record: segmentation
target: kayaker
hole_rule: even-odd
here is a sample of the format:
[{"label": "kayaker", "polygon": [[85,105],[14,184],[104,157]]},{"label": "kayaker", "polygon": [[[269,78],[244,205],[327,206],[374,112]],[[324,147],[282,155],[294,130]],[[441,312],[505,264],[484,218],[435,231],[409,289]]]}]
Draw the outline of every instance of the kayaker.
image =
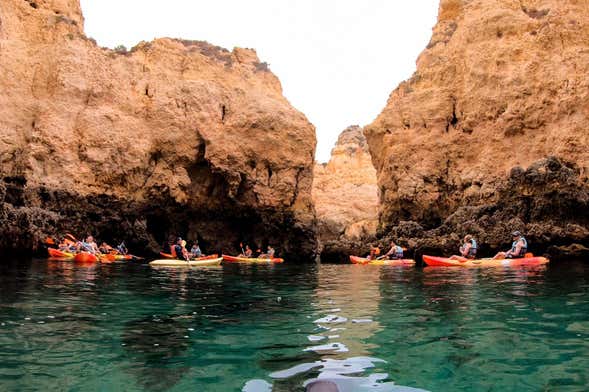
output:
[{"label": "kayaker", "polygon": [[185,245],[185,241],[183,241],[181,237],[177,237],[176,243],[171,249],[171,253],[173,257],[180,260],[184,260],[188,261],[189,260],[188,253],[184,247]]},{"label": "kayaker", "polygon": [[58,247],[60,251],[71,252],[77,251],[76,250],[76,243],[67,237],[64,237],[64,238],[61,242]]},{"label": "kayaker", "polygon": [[196,241],[192,247],[190,253],[193,258],[197,258],[203,256],[202,252],[199,246],[198,241]]},{"label": "kayaker", "polygon": [[384,255],[377,258],[382,259],[399,260],[404,258],[403,248],[398,245],[393,241],[391,241],[391,247],[389,251]]},{"label": "kayaker", "polygon": [[92,236],[88,236],[85,241],[81,241],[78,245],[77,251],[85,251],[94,254],[99,254],[100,252],[97,245]]},{"label": "kayaker", "polygon": [[109,245],[105,242],[102,242],[99,248],[98,248],[100,252],[104,254],[108,254],[114,251],[114,249]]},{"label": "kayaker", "polygon": [[468,259],[472,260],[476,258],[476,255],[478,250],[478,246],[477,242],[472,235],[466,235],[463,240],[463,244],[459,247],[460,256],[455,255],[450,257],[450,259],[455,260],[461,260]]},{"label": "kayaker", "polygon": [[528,245],[527,241],[524,236],[523,237],[519,231],[513,231],[512,236],[513,240],[512,247],[509,251],[505,252],[500,252],[494,256],[494,259],[503,259],[524,258],[527,251]]},{"label": "kayaker", "polygon": [[246,243],[245,249],[242,254],[240,254],[241,257],[250,258],[252,257],[253,253],[252,249]]},{"label": "kayaker", "polygon": [[368,260],[375,260],[380,253],[380,249],[372,244],[371,243],[370,249],[370,253],[367,257]]},{"label": "kayaker", "polygon": [[260,254],[259,258],[263,258],[272,259],[274,258],[275,252],[274,248],[272,248],[269,244],[267,248],[267,253],[264,254]]},{"label": "kayaker", "polygon": [[119,254],[126,255],[128,254],[128,249],[127,249],[124,241],[123,241],[117,246],[116,250]]}]

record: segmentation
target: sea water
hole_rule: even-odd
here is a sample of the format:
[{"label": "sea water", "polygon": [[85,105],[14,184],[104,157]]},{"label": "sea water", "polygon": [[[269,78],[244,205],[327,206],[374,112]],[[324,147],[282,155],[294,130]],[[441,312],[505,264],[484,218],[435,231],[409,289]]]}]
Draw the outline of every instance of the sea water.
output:
[{"label": "sea water", "polygon": [[82,266],[67,262],[40,260],[10,261],[0,261],[0,391],[265,391],[304,391],[306,385],[318,379],[333,382],[343,391],[401,391],[414,389],[433,391],[586,391],[589,377],[589,266],[580,261],[529,268],[454,269],[341,265],[249,265],[237,264],[203,268],[155,269],[140,263]]}]

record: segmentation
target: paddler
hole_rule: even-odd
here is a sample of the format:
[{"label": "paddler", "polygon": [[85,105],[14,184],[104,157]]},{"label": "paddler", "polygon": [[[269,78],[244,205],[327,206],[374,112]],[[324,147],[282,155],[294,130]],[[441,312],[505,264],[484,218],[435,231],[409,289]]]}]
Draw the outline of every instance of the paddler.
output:
[{"label": "paddler", "polygon": [[379,259],[396,260],[400,260],[404,258],[404,255],[403,248],[395,243],[394,241],[391,241],[391,247],[389,251],[384,255],[380,257],[377,258]]},{"label": "paddler", "polygon": [[251,258],[253,254],[253,252],[249,245],[246,244],[245,249],[241,255],[240,253],[240,257]]},{"label": "paddler", "polygon": [[450,259],[457,260],[461,260],[468,259],[472,260],[476,258],[476,255],[478,250],[478,246],[477,242],[471,234],[465,236],[463,240],[463,244],[459,247],[460,256],[455,255],[450,257]]},{"label": "paddler", "polygon": [[189,260],[188,253],[184,247],[185,245],[185,241],[180,237],[179,236],[176,240],[176,244],[172,247],[172,251],[171,253],[173,257],[180,260],[184,260],[188,261]]},{"label": "paddler", "polygon": [[201,249],[200,249],[198,241],[195,241],[195,242],[191,249],[190,253],[193,258],[198,258],[202,256],[203,256]]},{"label": "paddler", "polygon": [[269,244],[267,248],[267,253],[259,255],[259,258],[273,259],[275,254],[275,250]]},{"label": "paddler", "polygon": [[81,241],[78,245],[77,251],[85,251],[94,254],[100,254],[100,252],[96,243],[94,240],[93,236],[90,235],[86,237],[85,241]]},{"label": "paddler", "polygon": [[372,244],[371,243],[370,249],[370,253],[367,257],[368,260],[375,260],[380,253],[380,249]]},{"label": "paddler", "polygon": [[77,250],[76,247],[76,243],[73,241],[67,236],[65,236],[62,241],[59,245],[59,250],[61,251],[70,252],[74,252]]},{"label": "paddler", "polygon": [[128,250],[126,246],[124,241],[123,241],[117,246],[116,250],[119,254],[126,255],[128,254]]},{"label": "paddler", "polygon": [[113,252],[114,250],[112,247],[105,242],[102,242],[99,248],[98,248],[101,253],[105,254],[109,254]]},{"label": "paddler", "polygon": [[505,252],[500,252],[496,255],[495,255],[493,259],[505,259],[524,258],[527,251],[528,245],[527,241],[523,235],[518,231],[514,231],[512,234],[513,241],[512,243],[512,247],[509,251]]}]

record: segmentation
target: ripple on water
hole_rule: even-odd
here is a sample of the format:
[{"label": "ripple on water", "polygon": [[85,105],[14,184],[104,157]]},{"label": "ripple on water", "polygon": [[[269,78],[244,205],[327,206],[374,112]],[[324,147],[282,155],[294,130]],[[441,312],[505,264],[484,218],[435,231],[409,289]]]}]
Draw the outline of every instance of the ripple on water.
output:
[{"label": "ripple on water", "polygon": [[[317,376],[303,381],[302,385],[308,391],[326,391],[349,392],[355,391],[386,392],[416,392],[425,390],[395,385],[395,382],[386,382],[388,374],[377,373],[366,376],[360,376],[368,369],[374,368],[376,363],[385,363],[382,359],[367,357],[352,357],[345,359],[327,359],[309,363],[300,364],[284,370],[271,373],[270,377],[275,380],[287,380],[313,371]],[[272,391],[273,385],[263,380],[251,380],[246,383],[242,390],[244,392],[267,392]]]}]

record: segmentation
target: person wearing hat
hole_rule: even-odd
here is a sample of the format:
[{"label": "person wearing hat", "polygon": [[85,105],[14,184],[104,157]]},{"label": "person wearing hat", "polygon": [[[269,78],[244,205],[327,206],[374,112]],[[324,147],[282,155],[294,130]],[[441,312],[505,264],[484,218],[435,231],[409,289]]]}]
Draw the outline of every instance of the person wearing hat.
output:
[{"label": "person wearing hat", "polygon": [[478,246],[477,242],[472,235],[467,235],[464,237],[463,244],[459,247],[460,256],[455,255],[450,257],[450,259],[465,261],[469,259],[471,260],[475,259],[477,254]]},{"label": "person wearing hat", "polygon": [[502,259],[521,258],[525,257],[527,251],[528,245],[527,240],[523,237],[519,231],[514,231],[512,234],[513,240],[512,247],[509,251],[505,252],[500,252],[496,255],[495,255],[494,259]]}]

